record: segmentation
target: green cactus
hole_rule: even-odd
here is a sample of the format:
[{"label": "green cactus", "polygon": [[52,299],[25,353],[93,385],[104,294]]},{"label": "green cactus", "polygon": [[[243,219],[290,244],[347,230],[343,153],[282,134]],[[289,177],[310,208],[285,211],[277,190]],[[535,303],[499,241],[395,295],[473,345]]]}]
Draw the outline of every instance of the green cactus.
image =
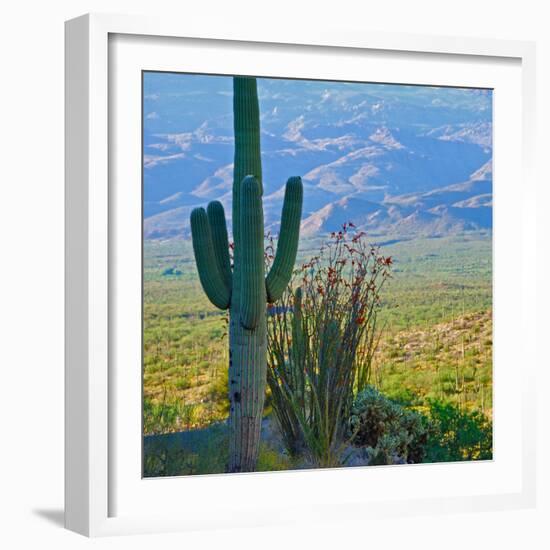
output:
[{"label": "green cactus", "polygon": [[234,77],[234,118],[235,148],[232,217],[234,246],[233,255],[233,268],[231,271],[226,223],[223,205],[218,200],[210,203],[206,211],[202,208],[194,209],[191,215],[191,229],[196,263],[203,290],[216,307],[230,310],[229,353],[230,446],[228,470],[232,472],[254,471],[257,459],[266,385],[266,305],[279,299],[287,286],[292,273],[298,245],[303,192],[301,178],[293,177],[287,180],[276,257],[266,278],[264,255],[264,227],[262,201],[263,194],[260,143],[259,107],[256,78]]}]

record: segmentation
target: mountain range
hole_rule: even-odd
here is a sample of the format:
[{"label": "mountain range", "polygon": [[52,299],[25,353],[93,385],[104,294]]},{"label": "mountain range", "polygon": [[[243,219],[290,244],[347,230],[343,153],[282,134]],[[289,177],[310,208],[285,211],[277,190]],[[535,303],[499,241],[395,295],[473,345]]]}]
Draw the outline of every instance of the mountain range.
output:
[{"label": "mountain range", "polygon": [[[343,222],[351,221],[358,227],[376,235],[439,235],[492,228],[492,96],[490,90],[274,79],[258,79],[261,116],[265,222],[267,230],[277,234],[286,178],[299,174],[304,182],[303,237],[311,237],[337,230]],[[231,194],[233,170],[232,95],[230,77],[158,73],[145,73],[143,111],[144,121],[143,150],[144,238],[149,239],[187,238],[189,234],[189,216],[192,209],[215,199],[224,203],[228,220],[231,216]]]}]

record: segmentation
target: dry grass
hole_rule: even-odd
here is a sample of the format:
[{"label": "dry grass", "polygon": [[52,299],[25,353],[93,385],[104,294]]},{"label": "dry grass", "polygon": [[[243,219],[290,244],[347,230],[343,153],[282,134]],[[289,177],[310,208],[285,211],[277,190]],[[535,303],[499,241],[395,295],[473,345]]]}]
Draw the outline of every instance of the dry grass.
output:
[{"label": "dry grass", "polygon": [[405,330],[392,334],[388,334],[382,339],[374,361],[374,381],[381,391],[405,401],[410,401],[413,393],[417,403],[429,398],[448,399],[468,409],[478,409],[488,416],[492,415],[492,311],[488,311],[464,314],[451,321],[439,323],[434,325]]}]

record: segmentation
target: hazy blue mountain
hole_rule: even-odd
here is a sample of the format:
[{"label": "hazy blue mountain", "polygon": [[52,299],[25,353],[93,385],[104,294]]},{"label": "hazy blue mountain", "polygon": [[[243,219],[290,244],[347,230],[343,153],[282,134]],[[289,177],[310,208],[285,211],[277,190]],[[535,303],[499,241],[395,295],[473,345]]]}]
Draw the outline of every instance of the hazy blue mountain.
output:
[{"label": "hazy blue mountain", "polygon": [[[348,219],[376,234],[403,232],[431,234],[490,228],[492,224],[492,96],[489,90],[271,79],[259,79],[264,179],[264,208],[267,227],[276,233],[286,178],[292,175],[302,175],[304,186],[303,235],[310,235],[333,230]],[[232,82],[231,77],[158,73],[146,73],[144,79],[144,230],[146,238],[186,237],[189,232],[189,212],[194,207],[218,198],[226,205],[226,214],[230,217],[233,151]]]}]

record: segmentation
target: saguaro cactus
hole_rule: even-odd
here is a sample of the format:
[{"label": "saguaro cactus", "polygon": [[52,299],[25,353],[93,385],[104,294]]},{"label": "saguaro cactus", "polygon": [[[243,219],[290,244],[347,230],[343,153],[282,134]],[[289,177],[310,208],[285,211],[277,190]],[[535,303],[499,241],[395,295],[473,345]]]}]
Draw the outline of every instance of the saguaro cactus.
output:
[{"label": "saguaro cactus", "polygon": [[259,110],[256,79],[234,77],[234,118],[235,148],[232,214],[234,247],[233,254],[233,269],[231,269],[225,216],[222,204],[217,201],[211,202],[206,209],[198,208],[191,213],[191,226],[194,252],[201,284],[210,301],[219,309],[230,309],[229,353],[230,446],[228,470],[232,472],[254,471],[257,459],[266,385],[266,302],[274,302],[280,298],[289,281],[295,261],[298,244],[303,192],[301,178],[293,176],[287,181],[276,255],[269,273],[265,276],[262,172],[261,167]]}]

